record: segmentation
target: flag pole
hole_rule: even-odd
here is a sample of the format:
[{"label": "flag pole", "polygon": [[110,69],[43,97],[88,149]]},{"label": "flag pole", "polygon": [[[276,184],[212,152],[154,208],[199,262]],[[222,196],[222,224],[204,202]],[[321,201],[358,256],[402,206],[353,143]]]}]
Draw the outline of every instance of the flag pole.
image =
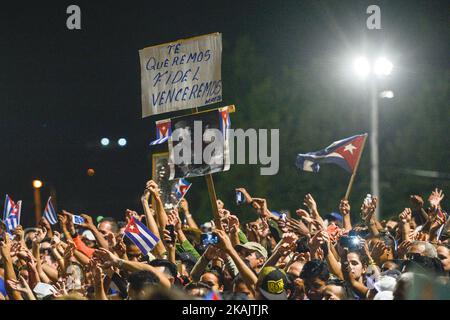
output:
[{"label": "flag pole", "polygon": [[368,135],[367,133],[364,135],[364,139],[362,143],[361,150],[359,156],[355,165],[355,168],[351,176],[347,189],[344,199],[344,200],[348,200],[348,198],[350,194],[354,180],[359,164],[364,148],[365,144]]}]

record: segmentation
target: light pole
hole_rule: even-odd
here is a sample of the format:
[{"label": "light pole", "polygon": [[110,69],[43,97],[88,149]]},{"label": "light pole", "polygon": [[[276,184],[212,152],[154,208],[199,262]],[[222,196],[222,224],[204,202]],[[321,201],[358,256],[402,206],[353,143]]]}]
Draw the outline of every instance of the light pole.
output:
[{"label": "light pole", "polygon": [[34,190],[34,197],[35,211],[35,215],[36,225],[38,225],[40,220],[41,220],[41,199],[40,190],[43,185],[42,181],[40,180],[33,180],[33,183],[32,183]]},{"label": "light pole", "polygon": [[360,57],[354,60],[354,69],[357,75],[362,79],[369,78],[370,94],[371,120],[370,128],[371,134],[370,133],[371,164],[371,194],[378,197],[379,199],[378,205],[375,214],[377,218],[379,217],[380,207],[381,208],[379,182],[379,163],[378,140],[378,88],[377,83],[378,79],[384,76],[387,76],[391,73],[393,66],[390,61],[383,57],[376,59],[374,63],[369,62],[368,58]]}]

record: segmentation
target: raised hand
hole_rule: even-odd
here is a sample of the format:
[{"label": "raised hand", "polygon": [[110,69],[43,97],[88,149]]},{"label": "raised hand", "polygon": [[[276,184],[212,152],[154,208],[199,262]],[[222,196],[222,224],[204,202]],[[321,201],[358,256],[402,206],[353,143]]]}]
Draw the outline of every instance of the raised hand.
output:
[{"label": "raised hand", "polygon": [[350,214],[350,205],[348,201],[344,199],[340,201],[339,210],[343,217]]},{"label": "raised hand", "polygon": [[81,224],[81,226],[90,230],[96,229],[96,227],[93,221],[93,218],[90,216],[86,214],[80,214],[81,217],[84,218],[85,222]]},{"label": "raised hand", "polygon": [[405,208],[403,212],[399,214],[399,220],[401,223],[401,224],[405,225],[410,223],[412,216],[412,212],[410,208]]},{"label": "raised hand", "polygon": [[182,198],[179,205],[181,209],[184,213],[188,213],[189,211],[189,206],[188,201],[184,198]]},{"label": "raised hand", "polygon": [[311,211],[309,212],[317,212],[317,206],[316,202],[312,196],[312,195],[308,193],[305,197],[304,200],[304,206],[309,207],[307,208]]},{"label": "raised hand", "polygon": [[286,226],[288,230],[288,231],[293,232],[301,236],[305,236],[309,234],[309,230],[307,226],[301,221],[296,220],[292,218],[286,218]]},{"label": "raised hand", "polygon": [[234,215],[230,215],[228,218],[228,228],[230,233],[235,233],[239,232],[240,228],[240,223],[238,217]]},{"label": "raised hand", "polygon": [[22,293],[26,294],[30,300],[35,300],[34,294],[33,293],[28,283],[23,276],[20,276],[19,280],[14,280],[12,279],[7,281],[8,284],[11,288],[12,289]]},{"label": "raised hand", "polygon": [[126,209],[125,213],[125,217],[127,224],[131,221],[131,218],[134,218],[134,220],[140,220],[140,218],[139,214],[135,211],[128,209]]},{"label": "raised hand", "polygon": [[369,223],[372,219],[375,212],[377,205],[378,199],[377,197],[373,197],[371,202],[369,203],[363,202],[362,206],[361,207],[361,218],[367,223]]},{"label": "raised hand", "polygon": [[227,252],[233,250],[233,246],[231,241],[225,231],[218,229],[217,229],[213,232],[218,235],[219,241],[219,242],[216,246],[220,249],[221,249]]},{"label": "raised hand", "polygon": [[419,209],[423,207],[424,203],[424,201],[421,196],[417,195],[410,195],[410,201],[413,208]]},{"label": "raised hand", "polygon": [[150,192],[148,189],[145,189],[142,196],[141,197],[141,202],[144,203],[148,203],[151,193]]},{"label": "raised hand", "polygon": [[146,183],[146,189],[150,192],[152,196],[158,198],[160,195],[160,189],[158,185],[155,181],[151,180]]},{"label": "raised hand", "polygon": [[429,202],[432,208],[436,210],[436,209],[440,208],[440,203],[443,199],[444,198],[444,194],[443,191],[436,188],[431,194],[428,199]]},{"label": "raised hand", "polygon": [[412,245],[412,242],[407,240],[402,242],[401,242],[397,249],[397,258],[400,259],[404,259],[405,257]]},{"label": "raised hand", "polygon": [[371,250],[368,255],[367,253],[365,254],[369,257],[372,257],[375,261],[379,262],[384,253],[388,250],[388,249],[384,242],[382,241],[378,241],[373,245]]},{"label": "raised hand", "polygon": [[103,248],[101,248],[99,249],[94,251],[94,257],[98,258],[103,264],[103,268],[107,268],[111,266],[115,266],[119,260],[120,259],[111,252],[110,251]]},{"label": "raised hand", "polygon": [[241,192],[244,196],[246,200],[247,203],[251,203],[253,199],[252,198],[245,188],[241,188],[243,187],[239,188],[237,188],[234,190]]}]

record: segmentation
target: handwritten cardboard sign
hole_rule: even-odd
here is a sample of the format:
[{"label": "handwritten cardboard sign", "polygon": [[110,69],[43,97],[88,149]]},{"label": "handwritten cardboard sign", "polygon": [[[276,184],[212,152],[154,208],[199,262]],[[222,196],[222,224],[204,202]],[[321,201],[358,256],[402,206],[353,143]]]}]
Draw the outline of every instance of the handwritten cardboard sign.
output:
[{"label": "handwritten cardboard sign", "polygon": [[222,101],[221,59],[222,47],[221,33],[215,33],[145,48],[139,51],[141,68],[142,104],[142,117],[179,110],[198,107]]}]

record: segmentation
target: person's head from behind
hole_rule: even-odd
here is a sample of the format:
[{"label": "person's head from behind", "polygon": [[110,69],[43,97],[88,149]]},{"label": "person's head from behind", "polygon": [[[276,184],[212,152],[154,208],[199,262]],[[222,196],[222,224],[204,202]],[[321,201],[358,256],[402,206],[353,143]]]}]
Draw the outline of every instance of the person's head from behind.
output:
[{"label": "person's head from behind", "polygon": [[306,293],[310,300],[318,300],[322,299],[322,291],[326,285],[326,283],[329,278],[329,272],[328,267],[325,262],[320,260],[314,259],[309,261],[304,265],[302,270],[300,276],[304,281]]},{"label": "person's head from behind", "polygon": [[385,261],[381,266],[381,272],[384,272],[390,270],[401,270],[401,267],[397,260],[387,260],[389,261]]},{"label": "person's head from behind", "polygon": [[159,271],[163,273],[164,273],[171,283],[174,284],[176,278],[178,273],[177,266],[171,262],[167,260],[163,259],[155,259],[151,261],[148,264],[154,267]]},{"label": "person's head from behind", "polygon": [[254,296],[252,292],[248,287],[245,282],[240,275],[237,275],[233,281],[232,292],[235,294],[241,294],[247,296],[248,299],[254,299]]},{"label": "person's head from behind", "polygon": [[222,272],[215,269],[213,269],[205,272],[204,272],[200,278],[200,281],[207,284],[214,290],[218,292],[222,292],[224,287],[223,281],[223,277],[221,273]]},{"label": "person's head from behind", "polygon": [[98,230],[104,235],[111,233],[111,232],[115,235],[118,233],[119,229],[117,223],[114,218],[105,217],[99,222],[98,226]]},{"label": "person's head from behind", "polygon": [[190,296],[194,297],[201,298],[205,297],[211,290],[212,289],[209,285],[202,282],[191,282],[184,287],[184,291]]},{"label": "person's head from behind", "polygon": [[348,290],[344,281],[335,279],[328,281],[322,292],[322,300],[348,300],[349,298]]},{"label": "person's head from behind", "polygon": [[158,277],[152,272],[148,271],[138,271],[133,273],[129,277],[128,282],[128,296],[130,300],[146,300],[150,293],[152,288],[159,285],[160,282]]},{"label": "person's head from behind", "polygon": [[436,248],[430,243],[425,241],[413,241],[413,242],[407,253],[407,259],[411,259],[413,257],[417,255],[425,256],[431,258],[436,258],[437,256]]}]

